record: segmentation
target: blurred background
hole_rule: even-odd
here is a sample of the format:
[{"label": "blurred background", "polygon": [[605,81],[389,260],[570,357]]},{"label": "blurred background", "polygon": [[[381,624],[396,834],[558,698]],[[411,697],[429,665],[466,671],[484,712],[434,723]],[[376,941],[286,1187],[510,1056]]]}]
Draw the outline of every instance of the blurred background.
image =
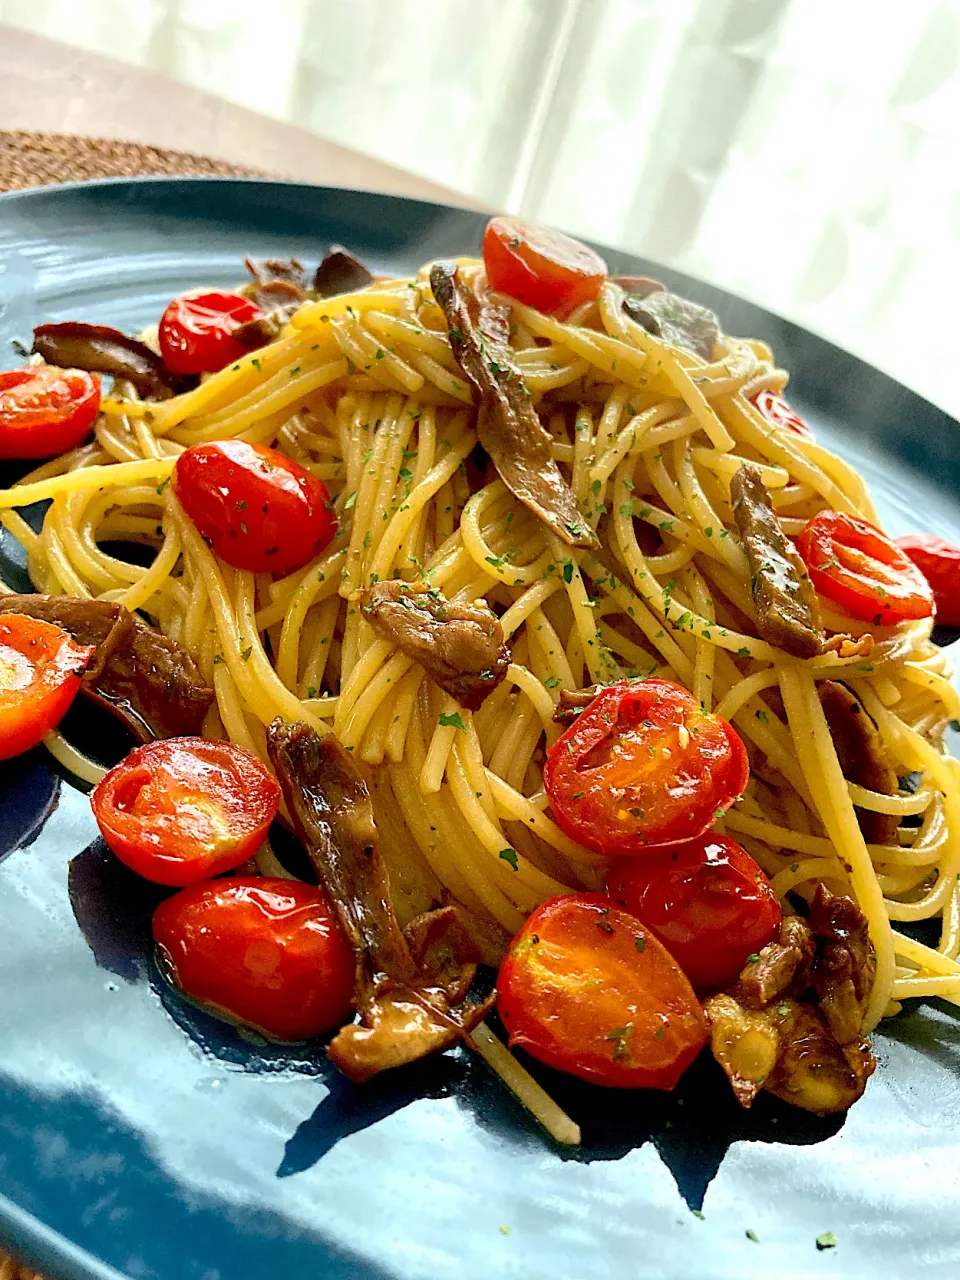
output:
[{"label": "blurred background", "polygon": [[960,384],[954,375],[960,260],[960,0],[527,0],[190,0],[0,0],[0,22],[145,67],[418,173],[496,208],[511,210],[639,253],[749,297],[854,351],[960,417]]}]

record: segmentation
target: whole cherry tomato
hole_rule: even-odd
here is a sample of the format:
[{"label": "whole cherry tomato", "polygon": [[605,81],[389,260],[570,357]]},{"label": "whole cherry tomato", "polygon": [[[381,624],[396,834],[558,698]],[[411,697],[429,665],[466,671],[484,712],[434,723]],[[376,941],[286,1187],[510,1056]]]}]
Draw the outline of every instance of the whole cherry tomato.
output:
[{"label": "whole cherry tomato", "polygon": [[354,954],[322,890],[300,882],[276,878],[246,877],[218,880],[186,888],[161,903],[153,916],[153,933],[167,977],[188,996],[211,1011],[282,1041],[301,1041],[325,1034],[343,1023],[351,1012],[356,964]]},{"label": "whole cherry tomato", "polygon": [[228,742],[186,737],[151,742],[132,751],[123,761],[108,772],[91,793],[92,810],[105,840],[120,860],[147,879],[166,885],[188,885],[240,866],[259,848],[277,812],[281,790],[259,758]]},{"label": "whole cherry tomato", "polygon": [[571,838],[607,856],[647,853],[653,846],[669,845],[697,837],[741,795],[749,777],[748,757],[740,737],[724,719],[703,711],[697,699],[687,690],[665,679],[653,678],[641,681],[622,681],[603,688],[548,751],[543,782],[557,823]]},{"label": "whole cherry tomato", "polygon": [[960,546],[934,535],[914,534],[896,539],[896,544],[921,572],[933,591],[937,622],[946,626],[960,626]]},{"label": "whole cherry tomato", "polygon": [[736,979],[750,955],[758,951],[776,935],[783,915],[779,902],[760,866],[738,843],[724,836],[708,833],[695,840],[675,846],[658,856],[617,860],[608,870],[607,892],[656,935],[684,971],[695,989],[720,989]]},{"label": "whole cherry tomato", "polygon": [[796,545],[818,593],[852,617],[879,626],[932,616],[934,609],[934,596],[929,584],[907,555],[879,529],[864,519],[825,509],[810,520],[798,536]]},{"label": "whole cherry tomato", "polygon": [[30,459],[51,457],[75,448],[87,437],[96,419],[101,401],[101,384],[98,376],[81,370],[64,370],[46,365],[36,365],[0,373],[0,458]]},{"label": "whole cherry tomato", "polygon": [[519,1045],[539,1061],[587,1080],[616,1087],[672,1089],[707,1039],[706,1023],[690,983],[666,949],[631,915],[602,895],[583,894],[551,899],[533,912],[512,942],[497,977],[498,1010],[508,1032],[510,1046]]},{"label": "whole cherry tomato", "polygon": [[30,749],[58,724],[79,692],[82,675],[96,651],[95,646],[79,646],[71,635],[56,625],[23,615],[8,613],[0,616],[0,759],[9,759]]},{"label": "whole cherry tomato", "polygon": [[491,287],[543,312],[566,314],[582,303],[595,300],[607,275],[607,265],[595,251],[563,233],[515,218],[494,216],[488,224],[483,238],[483,254],[487,277]]},{"label": "whole cherry tomato", "polygon": [[769,389],[764,389],[753,398],[753,402],[767,420],[776,425],[784,426],[810,442],[815,439],[814,433],[805,421],[787,402],[782,395]]},{"label": "whole cherry tomato", "polygon": [[284,575],[306,564],[333,539],[337,531],[337,520],[325,485],[298,463],[274,449],[240,440],[224,440],[192,445],[177,460],[173,474],[173,488],[183,508],[220,559],[237,568]]},{"label": "whole cherry tomato", "polygon": [[176,374],[194,374],[219,371],[249,353],[233,334],[245,322],[263,317],[263,311],[249,299],[239,294],[226,292],[211,292],[192,296],[175,298],[167,305],[159,325],[159,342],[164,362]]}]

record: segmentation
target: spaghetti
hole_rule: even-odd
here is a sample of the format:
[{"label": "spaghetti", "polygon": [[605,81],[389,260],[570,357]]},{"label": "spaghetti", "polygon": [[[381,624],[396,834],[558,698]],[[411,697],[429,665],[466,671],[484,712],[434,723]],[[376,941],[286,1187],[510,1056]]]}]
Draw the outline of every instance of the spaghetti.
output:
[{"label": "spaghetti", "polygon": [[[656,674],[688,687],[704,707],[731,720],[750,750],[752,773],[744,795],[720,823],[757,859],[779,893],[811,897],[818,882],[854,897],[867,918],[878,965],[864,1023],[867,1031],[904,996],[933,993],[960,1004],[960,764],[943,753],[943,730],[960,709],[944,655],[931,641],[931,619],[881,626],[836,621],[836,630],[874,636],[869,658],[857,647],[798,660],[759,635],[747,561],[731,506],[730,481],[745,461],[757,464],[784,533],[794,535],[824,508],[876,521],[863,479],[830,451],[766,419],[754,403],[761,391],[781,392],[788,377],[761,341],[722,337],[709,360],[671,345],[632,320],[612,279],[563,321],[489,290],[481,261],[460,259],[460,276],[479,296],[510,310],[510,351],[598,548],[568,546],[515,497],[497,475],[476,467],[477,415],[425,267],[414,277],[379,281],[354,293],[303,304],[276,339],[173,398],[151,403],[118,392],[103,400],[93,441],[37,469],[0,496],[3,523],[26,547],[30,578],[39,591],[115,601],[138,610],[191,653],[216,697],[203,729],[266,757],[266,728],[277,715],[336,735],[367,771],[384,851],[408,916],[448,894],[466,908],[494,955],[536,906],[552,896],[603,886],[603,859],[566,836],[549,813],[541,775],[545,750],[560,736],[553,717],[561,691]],[[234,438],[276,447],[323,480],[333,497],[340,528],[333,542],[303,568],[283,577],[234,569],[213,555],[166,483],[178,456],[193,443]],[[498,616],[512,650],[507,676],[476,712],[465,711],[362,617],[360,590],[393,577],[424,582],[455,602],[486,601]],[[845,780],[817,689],[828,678],[843,680],[868,710],[896,772],[913,778],[912,791],[886,795]],[[856,809],[904,818],[895,844],[865,843]],[[934,916],[942,920],[939,948],[923,947],[893,926]],[[146,569],[104,549],[119,541],[145,544],[157,554]],[[15,512],[42,498],[51,500],[38,535]],[[50,744],[60,759],[72,759],[61,739]],[[267,846],[265,870],[279,866]]]}]

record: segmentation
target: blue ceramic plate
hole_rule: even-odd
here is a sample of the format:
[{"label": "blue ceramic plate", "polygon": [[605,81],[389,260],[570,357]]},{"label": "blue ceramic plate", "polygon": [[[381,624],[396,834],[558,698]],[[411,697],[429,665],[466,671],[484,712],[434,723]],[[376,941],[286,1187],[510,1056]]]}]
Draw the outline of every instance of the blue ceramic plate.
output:
[{"label": "blue ceramic plate", "polygon": [[[155,894],[113,861],[97,838],[86,800],[39,752],[0,768],[0,1234],[36,1264],[63,1276],[246,1280],[280,1276],[473,1278],[695,1277],[954,1276],[960,1273],[960,1025],[945,1005],[911,1005],[875,1038],[879,1068],[863,1099],[845,1119],[817,1120],[762,1096],[752,1113],[740,1113],[713,1063],[699,1062],[675,1096],[610,1094],[554,1076],[547,1082],[584,1128],[583,1148],[560,1151],[536,1129],[482,1063],[456,1051],[359,1088],[344,1082],[317,1051],[290,1054],[261,1048],[176,1000],[151,967],[148,921]],[[196,284],[229,285],[242,276],[241,257],[288,253],[315,262],[330,241],[344,242],[376,268],[400,273],[435,255],[476,251],[484,222],[479,214],[398,199],[293,185],[213,180],[154,180],[65,187],[0,197],[0,367],[15,360],[10,344],[45,319],[83,318],[133,330],[156,318],[171,295]],[[828,442],[865,472],[894,534],[918,528],[960,538],[960,441],[957,424],[923,400],[837,348],[743,301],[666,272],[675,286],[718,310],[728,331],[764,337],[794,373],[790,396]],[[25,587],[22,553],[9,538],[2,546],[0,575]],[[660,274],[656,267],[610,252],[617,269]],[[815,1239],[832,1230],[837,1248],[819,1251]]]}]

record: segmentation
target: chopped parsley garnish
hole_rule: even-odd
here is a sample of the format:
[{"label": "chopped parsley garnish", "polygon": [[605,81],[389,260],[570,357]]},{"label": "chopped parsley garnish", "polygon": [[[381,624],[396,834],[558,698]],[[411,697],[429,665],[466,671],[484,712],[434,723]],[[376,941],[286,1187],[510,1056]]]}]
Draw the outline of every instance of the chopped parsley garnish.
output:
[{"label": "chopped parsley garnish", "polygon": [[466,726],[459,712],[448,714],[441,712],[437,721],[441,727],[453,727],[459,730],[466,730]]}]

